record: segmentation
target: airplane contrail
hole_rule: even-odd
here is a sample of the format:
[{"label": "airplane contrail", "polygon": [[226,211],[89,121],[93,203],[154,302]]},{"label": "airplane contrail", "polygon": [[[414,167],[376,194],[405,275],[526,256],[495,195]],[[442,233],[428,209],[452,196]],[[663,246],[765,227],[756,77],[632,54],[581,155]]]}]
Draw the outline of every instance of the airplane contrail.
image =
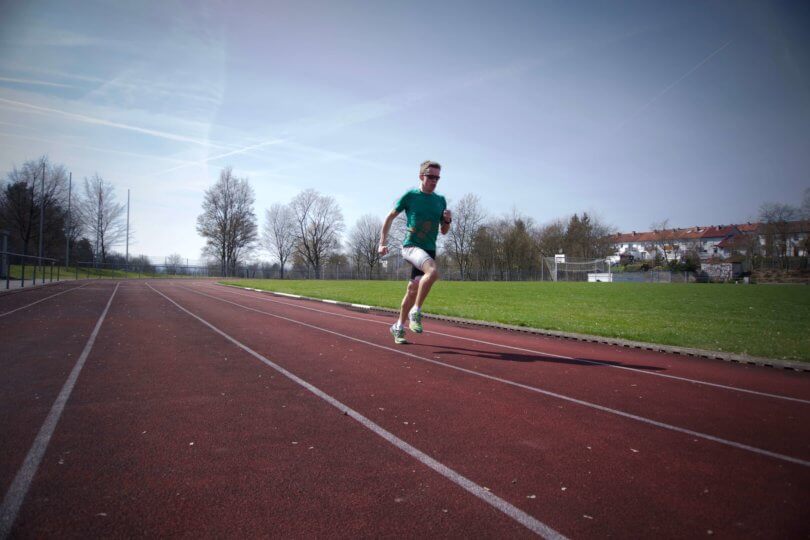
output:
[{"label": "airplane contrail", "polygon": [[0,77],[0,82],[7,82],[23,84],[39,85],[46,86],[66,88],[75,88],[75,86],[66,84],[35,80],[27,79],[21,79],[4,77]]},{"label": "airplane contrail", "polygon": [[669,85],[623,121],[614,129],[614,133],[619,131],[630,122],[646,110],[655,102],[702,66],[732,43],[733,41],[729,40],[694,66],[675,81]]},{"label": "airplane contrail", "polygon": [[207,141],[170,133],[106,120],[90,116],[77,114],[23,102],[0,98],[0,103],[5,103],[10,105],[19,109],[27,109],[41,113],[54,114],[62,116],[85,123],[110,127],[132,131],[164,139],[195,144],[200,146],[226,149],[228,148],[220,145],[213,144]]},{"label": "airplane contrail", "polygon": [[202,160],[194,162],[189,162],[157,172],[155,175],[163,174],[194,165],[201,165],[213,160],[231,156],[232,155],[240,154],[248,151],[267,146],[284,143],[284,139],[274,139],[266,141],[220,154],[214,156],[210,156]]}]

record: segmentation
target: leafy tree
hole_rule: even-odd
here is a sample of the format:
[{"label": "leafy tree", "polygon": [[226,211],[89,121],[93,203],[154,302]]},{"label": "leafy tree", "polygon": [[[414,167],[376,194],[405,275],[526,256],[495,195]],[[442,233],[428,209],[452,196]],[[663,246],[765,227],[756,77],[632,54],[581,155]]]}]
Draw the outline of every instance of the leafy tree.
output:
[{"label": "leafy tree", "polygon": [[[0,192],[0,228],[10,230],[10,249],[25,254],[38,252],[41,213],[44,213],[43,232],[43,254],[47,256],[60,256],[64,247],[65,200],[67,191],[67,175],[64,166],[51,163],[45,155],[35,160],[26,161],[20,168],[15,167],[8,174]],[[44,191],[42,186],[44,177]]]},{"label": "leafy tree", "polygon": [[255,197],[253,190],[247,179],[241,179],[234,176],[231,167],[227,167],[221,171],[219,179],[212,187],[206,190],[202,207],[203,211],[197,218],[197,232],[207,240],[202,254],[215,258],[219,263],[221,273],[225,276],[235,275],[237,266],[242,259],[248,255],[253,248],[257,237],[256,217],[253,208]]},{"label": "leafy tree", "polygon": [[567,227],[564,244],[564,253],[570,257],[590,259],[606,257],[611,251],[609,238],[613,231],[610,227],[584,212],[580,218],[576,213],[570,219]]},{"label": "leafy tree", "polygon": [[81,237],[75,244],[72,250],[73,253],[72,260],[76,263],[84,262],[85,263],[93,261],[93,247],[89,239],[85,237]]}]

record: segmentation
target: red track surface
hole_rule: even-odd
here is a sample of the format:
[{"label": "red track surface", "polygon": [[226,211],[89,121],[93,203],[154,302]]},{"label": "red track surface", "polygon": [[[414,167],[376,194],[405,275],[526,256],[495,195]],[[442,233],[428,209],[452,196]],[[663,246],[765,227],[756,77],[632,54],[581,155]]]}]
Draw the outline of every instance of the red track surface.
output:
[{"label": "red track surface", "polygon": [[[11,525],[6,528],[13,537],[250,536],[407,536],[521,537],[535,534],[514,518],[413,457],[355,419],[359,414],[474,484],[472,489],[498,496],[510,508],[567,537],[808,537],[810,529],[810,377],[806,374],[426,321],[426,332],[397,347],[386,330],[391,317],[190,281],[121,282]],[[54,296],[75,283],[0,296],[0,485],[6,494],[117,285],[113,282],[97,282]],[[239,343],[342,403],[337,408],[231,341]]]}]

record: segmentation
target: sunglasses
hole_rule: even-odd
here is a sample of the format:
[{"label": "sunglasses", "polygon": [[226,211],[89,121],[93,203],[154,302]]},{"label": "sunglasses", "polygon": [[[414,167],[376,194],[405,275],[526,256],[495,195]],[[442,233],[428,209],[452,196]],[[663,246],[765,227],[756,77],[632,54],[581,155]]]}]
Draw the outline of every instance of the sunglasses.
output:
[{"label": "sunglasses", "polygon": [[436,175],[424,175],[426,179],[433,181],[438,181],[440,178],[440,176]]}]

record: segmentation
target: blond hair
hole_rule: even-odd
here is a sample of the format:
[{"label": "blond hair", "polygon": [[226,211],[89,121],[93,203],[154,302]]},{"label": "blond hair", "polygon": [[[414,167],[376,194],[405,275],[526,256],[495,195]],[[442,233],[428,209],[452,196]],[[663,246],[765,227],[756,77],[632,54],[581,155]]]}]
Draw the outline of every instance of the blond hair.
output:
[{"label": "blond hair", "polygon": [[437,162],[429,160],[425,160],[427,161],[422,162],[420,166],[420,175],[428,174],[428,169],[432,167],[441,170],[441,165]]}]

